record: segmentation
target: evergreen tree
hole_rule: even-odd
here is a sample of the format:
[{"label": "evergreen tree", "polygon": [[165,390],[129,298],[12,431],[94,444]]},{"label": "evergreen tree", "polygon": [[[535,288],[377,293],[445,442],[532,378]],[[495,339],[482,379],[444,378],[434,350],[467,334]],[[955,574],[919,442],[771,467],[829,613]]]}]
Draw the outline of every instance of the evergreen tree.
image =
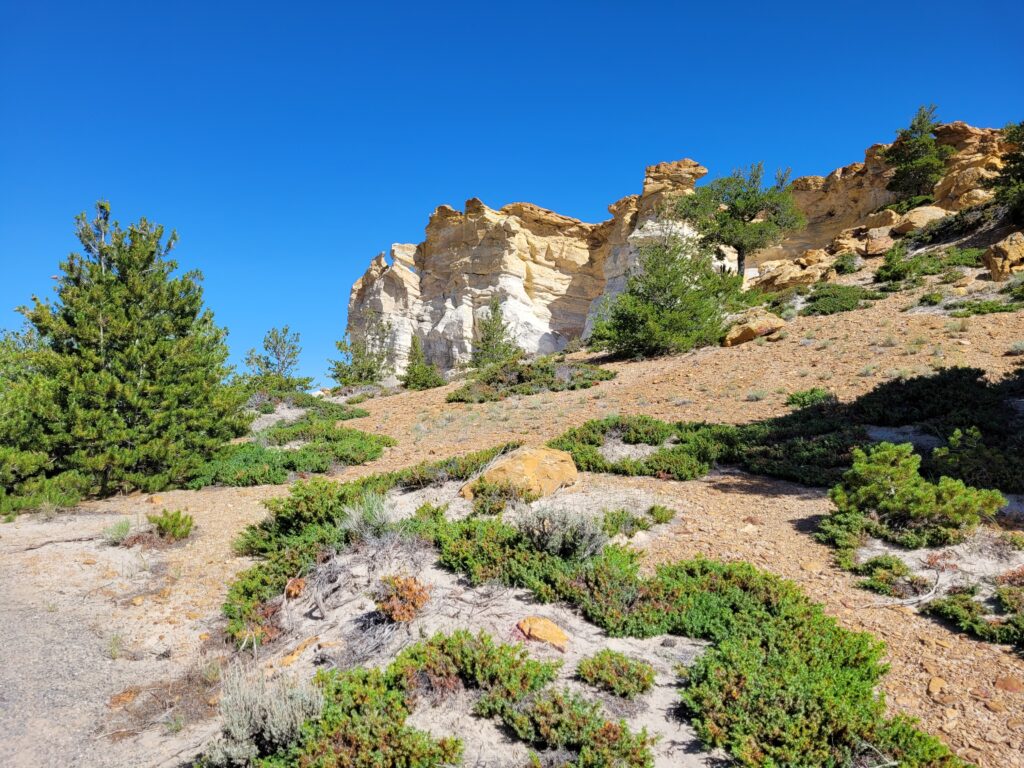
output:
[{"label": "evergreen tree", "polygon": [[800,229],[806,224],[805,218],[796,206],[788,185],[789,171],[777,172],[774,186],[763,187],[763,163],[752,164],[747,174],[738,170],[729,176],[717,179],[702,187],[697,188],[693,194],[680,196],[676,199],[673,211],[674,215],[691,223],[705,245],[724,244],[736,249],[738,256],[738,273],[743,276],[747,256],[755,251],[779,243],[788,232]]},{"label": "evergreen tree", "polygon": [[[185,481],[221,444],[241,431],[238,393],[224,384],[228,372],[225,331],[215,326],[212,313],[204,308],[199,272],[190,272],[174,278],[177,263],[167,258],[177,239],[173,233],[163,242],[164,229],[143,219],[125,229],[111,221],[109,203],[101,202],[91,223],[84,214],[78,216],[76,232],[84,252],[71,254],[60,266],[55,301],[32,299],[32,306],[19,308],[40,341],[31,361],[31,374],[25,381],[45,399],[17,448],[46,452],[52,473],[77,472],[89,479],[90,490],[102,494],[131,488],[158,489]],[[22,398],[28,388],[19,386]]]},{"label": "evergreen tree", "polygon": [[947,159],[954,151],[952,147],[938,144],[933,133],[939,124],[935,119],[936,106],[920,107],[908,127],[897,131],[897,139],[882,155],[882,159],[896,170],[886,188],[898,194],[901,200],[922,196],[921,203],[929,202],[934,186],[943,176]]},{"label": "evergreen tree", "polygon": [[625,291],[616,297],[595,325],[590,338],[591,347],[609,350],[621,356],[642,357],[673,353],[718,343],[725,330],[724,314],[741,293],[742,277],[721,273],[714,268],[708,248],[694,239],[671,239],[663,243],[646,246],[641,250],[636,267],[628,277]]},{"label": "evergreen tree", "polygon": [[403,386],[408,389],[415,390],[423,390],[440,386],[446,383],[444,378],[435,365],[428,363],[420,340],[418,336],[413,336],[405,373],[400,379]]},{"label": "evergreen tree", "polygon": [[1017,223],[1024,223],[1024,121],[1016,124],[1011,123],[1003,129],[1003,139],[1015,146],[1003,159],[1003,165],[996,177],[986,182],[987,186],[995,189],[997,201],[1008,206],[1012,217]]},{"label": "evergreen tree", "polygon": [[252,385],[258,390],[269,393],[281,393],[308,390],[312,385],[312,378],[295,376],[301,352],[299,332],[290,332],[289,326],[285,325],[282,329],[270,328],[263,340],[263,353],[259,354],[255,349],[250,349],[246,357],[245,363],[250,372]]},{"label": "evergreen tree", "polygon": [[503,317],[499,296],[493,295],[490,300],[487,314],[479,321],[471,358],[471,366],[479,368],[516,359],[522,355],[522,351],[512,338],[511,332]]},{"label": "evergreen tree", "polygon": [[342,359],[329,361],[331,378],[343,386],[377,385],[390,374],[392,370],[388,362],[392,330],[392,324],[379,313],[364,311],[360,318],[359,329],[354,333],[346,333],[344,338],[335,343]]}]

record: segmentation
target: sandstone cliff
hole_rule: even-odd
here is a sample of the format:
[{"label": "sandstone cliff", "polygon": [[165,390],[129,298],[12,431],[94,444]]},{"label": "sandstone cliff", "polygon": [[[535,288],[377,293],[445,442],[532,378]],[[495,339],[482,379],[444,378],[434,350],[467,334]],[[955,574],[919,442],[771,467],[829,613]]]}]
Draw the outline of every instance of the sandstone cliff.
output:
[{"label": "sandstone cliff", "polygon": [[[685,160],[648,167],[641,194],[626,197],[609,206],[611,218],[599,224],[586,223],[527,203],[513,203],[495,211],[476,199],[468,200],[462,213],[446,205],[436,209],[428,221],[425,240],[417,245],[393,244],[390,261],[381,253],[352,288],[349,301],[349,333],[359,334],[366,313],[383,313],[392,323],[392,359],[398,372],[402,371],[413,334],[421,336],[427,358],[447,370],[470,357],[475,326],[494,294],[500,297],[504,314],[520,346],[541,353],[557,351],[587,330],[603,297],[621,291],[641,243],[690,231],[684,225],[659,219],[659,206],[667,196],[689,192],[707,170],[696,162]],[[721,260],[722,268],[736,268],[725,253]]]},{"label": "sandstone cliff", "polygon": [[[413,334],[421,337],[428,359],[447,370],[469,359],[476,325],[495,294],[519,344],[530,352],[547,353],[562,349],[569,340],[588,333],[601,302],[621,291],[641,244],[691,232],[685,224],[659,217],[661,203],[673,195],[689,193],[708,170],[691,159],[648,166],[640,194],[625,197],[608,206],[611,218],[598,224],[587,223],[526,203],[513,203],[495,211],[476,199],[468,200],[462,213],[444,204],[431,214],[423,243],[392,245],[390,259],[380,253],[350,291],[348,332],[359,335],[366,313],[381,313],[392,322],[391,358],[397,372],[402,372]],[[1006,147],[997,131],[955,122],[939,127],[937,139],[957,150],[933,194],[936,203],[903,216],[879,209],[896,199],[886,188],[892,174],[882,159],[882,143],[866,149],[864,161],[838,168],[826,176],[807,176],[793,180],[794,197],[809,221],[806,229],[752,258],[751,265],[761,264],[763,285],[777,288],[829,278],[833,254],[846,250],[877,257],[892,245],[892,233],[903,233],[942,216],[986,201],[992,196],[981,184],[999,170]],[[736,270],[735,254],[719,248],[718,267]]]}]

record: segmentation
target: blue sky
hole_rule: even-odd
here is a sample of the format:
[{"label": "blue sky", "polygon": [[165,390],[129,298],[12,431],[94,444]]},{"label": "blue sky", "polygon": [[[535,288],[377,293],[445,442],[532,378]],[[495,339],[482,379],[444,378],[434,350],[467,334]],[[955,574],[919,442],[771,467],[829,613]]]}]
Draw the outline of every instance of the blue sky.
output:
[{"label": "blue sky", "polygon": [[605,219],[607,204],[639,189],[645,164],[691,156],[719,175],[758,159],[805,176],[859,160],[866,145],[890,139],[921,103],[937,103],[940,118],[988,126],[1024,119],[1024,5],[1017,0],[965,2],[753,3],[503,3],[64,3],[0,1],[0,327],[20,325],[12,309],[35,293],[48,295],[58,262],[74,249],[73,216],[103,197],[123,224],[144,215],[179,231],[178,261],[205,274],[206,300],[229,333],[235,362],[270,328],[288,323],[303,335],[303,372],[321,378],[343,328],[348,291],[374,254],[395,242],[419,242],[430,211],[475,196],[494,207],[522,199],[590,221]]}]

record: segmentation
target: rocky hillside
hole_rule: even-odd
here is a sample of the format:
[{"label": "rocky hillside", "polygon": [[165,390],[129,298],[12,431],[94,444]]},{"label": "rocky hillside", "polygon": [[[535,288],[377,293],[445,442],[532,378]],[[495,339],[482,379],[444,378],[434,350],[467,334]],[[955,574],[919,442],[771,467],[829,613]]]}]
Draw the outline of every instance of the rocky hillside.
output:
[{"label": "rocky hillside", "polygon": [[[519,344],[528,351],[544,354],[560,350],[572,339],[586,335],[600,302],[620,292],[641,244],[688,231],[687,225],[660,217],[661,202],[670,196],[689,193],[708,170],[690,158],[647,167],[641,194],[628,196],[608,206],[612,218],[597,224],[583,222],[527,203],[512,203],[496,211],[475,198],[466,202],[463,213],[443,204],[431,214],[423,243],[392,245],[390,261],[383,253],[374,258],[365,274],[351,287],[348,331],[358,336],[369,313],[383,314],[392,322],[391,361],[401,373],[414,334],[422,339],[427,358],[445,370],[469,359],[476,323],[495,294]],[[807,217],[808,227],[756,256],[747,276],[753,284],[774,288],[829,279],[832,257],[849,250],[866,257],[880,256],[893,245],[893,230],[901,235],[991,198],[981,181],[996,174],[1006,149],[997,131],[954,122],[939,127],[937,139],[955,150],[945,175],[934,188],[934,203],[903,215],[882,209],[896,199],[886,188],[892,173],[881,158],[883,143],[867,148],[864,161],[844,166],[827,175],[794,179],[792,190],[798,206]],[[736,270],[735,256],[722,247],[718,255],[720,268]]]}]

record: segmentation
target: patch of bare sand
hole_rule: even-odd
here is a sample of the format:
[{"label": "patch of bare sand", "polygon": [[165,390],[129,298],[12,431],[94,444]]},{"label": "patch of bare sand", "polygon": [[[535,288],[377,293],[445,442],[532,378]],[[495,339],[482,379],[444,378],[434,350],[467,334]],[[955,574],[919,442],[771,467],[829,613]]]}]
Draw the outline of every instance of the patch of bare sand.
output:
[{"label": "patch of bare sand", "polygon": [[[220,608],[233,576],[250,561],[234,556],[230,544],[241,528],[264,517],[263,499],[286,494],[287,486],[166,492],[154,498],[139,494],[84,504],[81,511],[48,519],[29,514],[0,529],[0,588],[4,595],[3,620],[0,624],[0,702],[0,764],[7,766],[154,766],[177,763],[179,752],[193,750],[209,733],[209,723],[182,722],[171,698],[148,707],[151,722],[127,722],[121,707],[134,697],[160,698],[204,658],[204,645],[215,644],[220,636]],[[103,530],[124,517],[143,526],[146,515],[165,508],[187,510],[196,520],[190,539],[169,549],[148,550],[110,546],[103,538]]]}]

